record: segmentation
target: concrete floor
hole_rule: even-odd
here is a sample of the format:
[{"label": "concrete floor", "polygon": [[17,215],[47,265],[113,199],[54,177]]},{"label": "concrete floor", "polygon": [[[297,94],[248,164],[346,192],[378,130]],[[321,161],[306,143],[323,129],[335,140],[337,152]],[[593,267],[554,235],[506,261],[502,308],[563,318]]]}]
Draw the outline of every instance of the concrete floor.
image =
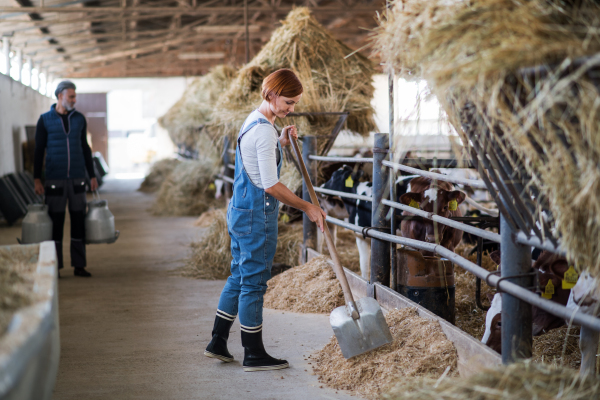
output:
[{"label": "concrete floor", "polygon": [[[153,196],[135,191],[141,181],[106,181],[100,196],[107,199],[121,236],[114,245],[88,245],[88,269],[94,276],[89,279],[74,277],[70,267],[63,268],[59,282],[61,357],[54,399],[320,399],[351,399],[350,395],[323,387],[312,373],[307,356],[324,345],[332,334],[327,315],[302,314],[265,310],[265,347],[274,356],[288,359],[292,368],[278,371],[245,373],[242,368],[243,350],[241,346],[238,320],[233,327],[230,340],[230,350],[237,360],[229,364],[204,357],[202,353],[209,340],[219,293],[225,281],[201,281],[179,277],[173,271],[187,254],[189,241],[202,235],[202,230],[193,226],[194,217],[155,217],[147,212]],[[20,236],[20,226],[8,227],[4,224],[0,229],[0,244],[16,244],[15,237]],[[68,249],[65,245],[65,265],[70,265]],[[67,219],[65,235],[68,244],[69,232]]]}]

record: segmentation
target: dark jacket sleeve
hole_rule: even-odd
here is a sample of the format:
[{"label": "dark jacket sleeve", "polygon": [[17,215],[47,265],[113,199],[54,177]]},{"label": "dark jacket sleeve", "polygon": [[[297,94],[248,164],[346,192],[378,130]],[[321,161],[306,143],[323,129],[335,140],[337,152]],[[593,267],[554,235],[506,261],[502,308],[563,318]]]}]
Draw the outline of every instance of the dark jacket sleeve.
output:
[{"label": "dark jacket sleeve", "polygon": [[84,158],[87,171],[90,178],[96,178],[95,174],[93,164],[92,154],[91,149],[87,140],[87,121],[84,116],[84,122],[81,136],[81,140]]},{"label": "dark jacket sleeve", "polygon": [[48,134],[43,121],[43,119],[40,115],[36,128],[35,140],[34,161],[34,179],[41,179],[45,153],[46,148],[47,144]]}]

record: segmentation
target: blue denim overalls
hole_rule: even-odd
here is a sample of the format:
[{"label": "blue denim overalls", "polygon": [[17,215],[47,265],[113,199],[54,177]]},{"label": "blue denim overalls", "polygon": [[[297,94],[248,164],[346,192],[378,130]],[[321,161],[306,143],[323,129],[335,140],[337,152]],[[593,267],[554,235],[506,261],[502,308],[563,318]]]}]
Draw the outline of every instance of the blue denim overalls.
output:
[{"label": "blue denim overalls", "polygon": [[[278,230],[277,222],[279,206],[279,201],[252,183],[243,166],[240,147],[241,137],[258,124],[269,123],[266,119],[261,118],[241,127],[237,142],[233,194],[227,210],[227,219],[228,231],[231,238],[231,251],[233,259],[231,263],[231,274],[220,296],[217,315],[233,322],[239,310],[241,329],[250,333],[256,333],[262,330],[263,306],[263,297],[267,288],[267,282],[271,276],[271,269],[276,250]],[[276,167],[279,178],[283,157],[281,147],[278,140],[279,163]]]}]

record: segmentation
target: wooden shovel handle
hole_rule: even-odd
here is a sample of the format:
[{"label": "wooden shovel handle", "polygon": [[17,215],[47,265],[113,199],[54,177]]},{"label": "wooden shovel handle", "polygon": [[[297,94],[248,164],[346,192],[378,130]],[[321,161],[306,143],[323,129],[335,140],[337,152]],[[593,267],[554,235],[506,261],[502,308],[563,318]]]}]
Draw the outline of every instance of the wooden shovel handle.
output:
[{"label": "wooden shovel handle", "polygon": [[[324,231],[327,247],[333,262],[333,269],[341,285],[345,299],[346,305],[351,305],[351,310],[355,307],[352,293],[342,266],[329,229],[326,221],[324,221]],[[296,139],[290,136],[291,144],[297,158],[302,174],[313,204],[320,207],[320,205],[299,149]]]}]

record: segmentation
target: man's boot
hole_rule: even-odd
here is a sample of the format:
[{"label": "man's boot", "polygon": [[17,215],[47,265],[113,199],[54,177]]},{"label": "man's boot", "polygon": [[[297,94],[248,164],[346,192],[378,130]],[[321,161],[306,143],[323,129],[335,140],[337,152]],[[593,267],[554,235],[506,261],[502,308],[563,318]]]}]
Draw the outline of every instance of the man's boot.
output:
[{"label": "man's boot", "polygon": [[234,359],[227,349],[227,342],[231,328],[235,318],[230,315],[217,310],[217,315],[215,318],[214,326],[212,332],[212,339],[204,352],[204,355],[211,358],[216,358],[225,362],[232,362]]},{"label": "man's boot", "polygon": [[262,337],[262,326],[258,332],[252,333],[245,331],[243,327],[241,332],[242,344],[245,350],[243,365],[244,371],[249,372],[282,369],[290,367],[287,361],[274,358],[269,355],[264,348]]}]

